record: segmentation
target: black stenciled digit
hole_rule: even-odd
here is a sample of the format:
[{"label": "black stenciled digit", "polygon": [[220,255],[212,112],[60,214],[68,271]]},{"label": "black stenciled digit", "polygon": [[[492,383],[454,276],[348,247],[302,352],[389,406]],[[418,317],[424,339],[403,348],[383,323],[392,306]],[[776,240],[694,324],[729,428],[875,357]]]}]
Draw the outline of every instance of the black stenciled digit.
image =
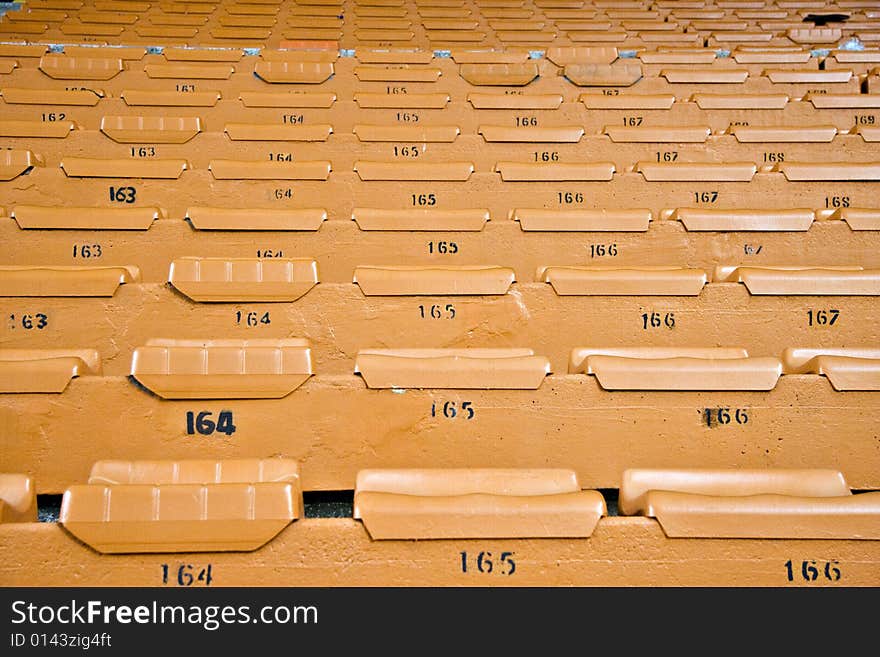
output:
[{"label": "black stenciled digit", "polygon": [[509,575],[507,576],[513,575],[516,569],[516,565],[513,558],[514,554],[513,552],[502,552],[501,554],[500,561],[502,565],[506,564],[508,568],[504,574]]}]

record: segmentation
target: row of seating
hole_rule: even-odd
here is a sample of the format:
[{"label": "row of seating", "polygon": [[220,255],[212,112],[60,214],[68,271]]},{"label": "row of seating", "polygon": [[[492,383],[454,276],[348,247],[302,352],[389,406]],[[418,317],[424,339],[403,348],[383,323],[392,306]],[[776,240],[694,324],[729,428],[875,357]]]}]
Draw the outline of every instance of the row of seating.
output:
[{"label": "row of seating", "polygon": [[[645,347],[576,348],[570,353],[570,373],[593,375],[604,390],[697,390],[764,391],[773,389],[781,377],[796,374],[826,375],[836,391],[878,390],[880,367],[878,351],[872,348],[788,348],[782,358],[752,357],[744,348]],[[309,341],[291,338],[243,340],[152,340],[133,352],[131,374],[140,384],[163,399],[244,399],[279,398],[288,395],[314,375]],[[461,349],[360,349],[354,368],[370,389],[538,389],[551,371],[549,360],[528,349],[465,348]],[[0,393],[62,393],[74,377],[102,376],[100,355],[94,350],[0,350],[2,373]]]},{"label": "row of seating", "polygon": [[[347,23],[343,14],[336,16],[311,16],[286,13],[245,13],[254,10],[239,6],[233,9],[242,13],[194,14],[195,20],[176,20],[165,11],[125,12],[83,8],[76,11],[34,9],[8,12],[0,23],[8,33],[39,34],[51,29],[58,29],[67,34],[78,34],[76,28],[83,28],[82,36],[122,36],[124,29],[156,28],[162,25],[183,28],[179,33],[171,29],[169,36],[188,38],[205,31],[216,38],[251,39],[261,33],[268,39],[275,30],[316,30],[310,38],[337,40],[350,32],[359,41],[408,41],[421,34],[438,40],[469,41],[474,32],[516,42],[511,32],[530,32],[523,40],[535,41],[549,32],[603,32],[607,30],[641,35],[654,33],[701,34],[744,32],[756,40],[756,33],[780,34],[797,43],[826,43],[840,40],[841,36],[876,30],[879,20],[864,13],[833,16],[831,20],[818,19],[825,27],[813,27],[810,13],[779,10],[726,12],[712,9],[671,12],[663,19],[653,12],[643,12],[635,17],[590,16],[588,11],[526,13],[522,11],[482,13],[482,18],[473,16],[471,10],[442,12],[447,16],[431,17],[436,11],[417,11],[416,15],[385,17],[353,16]],[[266,7],[256,7],[257,12],[266,12]]]},{"label": "row of seating", "polygon": [[161,4],[153,10],[148,3],[118,3],[120,9],[110,7],[50,8],[38,4],[35,8],[10,12],[0,20],[0,33],[15,37],[102,39],[149,43],[149,39],[196,44],[247,44],[289,40],[323,40],[347,44],[397,44],[460,43],[541,44],[560,42],[627,42],[636,44],[713,42],[804,43],[830,43],[851,35],[870,39],[876,36],[878,20],[871,13],[811,14],[808,8],[776,8],[726,13],[703,3],[663,14],[639,9],[623,16],[600,15],[586,7],[534,10],[519,2],[505,7],[466,6],[426,7],[357,7],[349,23],[341,6],[297,7],[290,11],[266,4],[227,4],[217,13],[213,3]]},{"label": "row of seating", "polygon": [[[13,213],[18,206],[51,207],[63,199],[75,205],[77,186],[92,188],[96,207],[146,206],[164,208],[174,214],[191,209],[179,204],[189,198],[192,206],[211,205],[198,199],[231,182],[280,186],[286,181],[312,185],[317,193],[310,202],[337,217],[353,214],[354,207],[376,207],[370,192],[377,183],[392,181],[415,183],[459,182],[460,193],[476,187],[500,191],[524,182],[536,192],[560,192],[566,183],[589,188],[598,183],[611,183],[600,190],[590,189],[589,199],[598,201],[612,189],[631,189],[646,200],[635,206],[658,212],[702,205],[740,209],[760,208],[765,203],[751,193],[761,179],[774,179],[790,208],[824,206],[824,197],[798,200],[797,189],[808,181],[876,183],[880,178],[880,127],[860,127],[852,134],[838,134],[834,126],[735,128],[734,134],[708,136],[708,126],[657,128],[605,127],[605,134],[583,136],[584,128],[572,125],[532,128],[480,125],[480,135],[460,135],[458,126],[444,125],[416,128],[394,125],[355,125],[356,134],[330,134],[330,125],[290,126],[263,124],[227,124],[225,133],[201,133],[185,144],[168,143],[187,133],[188,121],[168,117],[165,131],[156,130],[138,117],[131,117],[106,130],[117,137],[115,142],[102,133],[81,131],[48,143],[21,137],[5,140],[14,148],[0,152],[0,179],[13,188],[5,200]],[[670,188],[685,183],[739,183],[743,196],[701,203],[694,195],[672,196]],[[435,192],[435,203],[402,198],[396,203],[414,208],[437,207],[437,189],[421,187],[416,193]],[[108,195],[110,186],[136,187],[136,198],[129,202]],[[56,187],[57,200],[46,204],[28,183]],[[351,189],[353,205],[348,210],[339,195],[321,193],[343,186]],[[41,122],[28,122],[23,130],[41,130]],[[511,196],[503,214],[520,206]],[[869,192],[863,201],[866,210],[875,206]],[[178,187],[189,188],[185,196],[171,196]],[[444,195],[442,207],[460,195]],[[664,206],[655,192],[669,193]],[[831,148],[837,157],[822,157]],[[39,148],[38,153],[18,146]],[[726,185],[711,188],[720,193]]]},{"label": "row of seating", "polygon": [[[65,493],[58,521],[75,537],[101,553],[248,551],[260,548],[304,514],[298,463],[288,458],[215,461],[104,461],[94,464],[87,483],[71,486]],[[418,470],[363,470],[358,474],[354,497],[354,519],[362,521],[372,540],[527,538],[589,538],[608,511],[604,497],[595,490],[582,490],[574,470],[422,469]],[[624,472],[617,508],[622,515],[655,518],[669,538],[851,539],[880,540],[880,492],[853,495],[842,474],[833,470],[636,470]],[[3,522],[32,522],[37,519],[33,482],[21,475],[0,475]]]},{"label": "row of seating", "polygon": [[[358,474],[353,509],[340,518],[315,518],[303,503],[299,465],[290,458],[102,462],[95,462],[85,484],[67,485],[57,522],[34,522],[33,481],[22,475],[0,475],[3,521],[0,525],[0,578],[8,584],[53,585],[128,585],[172,587],[246,586],[431,585],[721,585],[801,586],[872,585],[876,580],[880,493],[854,493],[850,482],[834,469],[629,469],[624,473],[618,499],[583,487],[575,472],[567,469],[366,469]],[[44,552],[53,555],[35,570],[20,567]]]},{"label": "row of seating", "polygon": [[[455,59],[425,57],[422,52],[383,56],[375,63],[364,63],[353,57],[336,59],[336,51],[294,51],[280,59],[269,58],[265,50],[261,58],[247,57],[238,62],[167,61],[166,56],[144,55],[142,50],[136,50],[132,59],[126,60],[111,48],[82,55],[51,53],[29,60],[20,56],[0,59],[3,86],[40,86],[54,80],[57,87],[74,82],[97,82],[107,91],[167,89],[188,93],[208,84],[215,90],[230,92],[269,90],[271,84],[281,90],[287,85],[308,85],[310,89],[360,88],[385,90],[382,83],[409,84],[413,90],[442,91],[458,95],[472,87],[525,87],[546,93],[571,93],[583,87],[612,88],[651,94],[697,92],[713,89],[750,93],[860,93],[860,76],[878,74],[877,50],[848,56],[837,54],[820,62],[806,51],[774,51],[745,53],[718,59],[712,50],[643,54],[640,59],[618,58],[616,49],[574,48],[555,59],[564,63],[558,66],[548,58],[509,62],[503,54],[497,62],[491,53],[458,54]],[[191,85],[184,89],[172,87],[174,81]]]},{"label": "row of seating", "polygon": [[[426,386],[436,391],[418,399],[425,409],[377,409],[378,398],[364,399],[385,421],[373,424],[367,441],[385,441],[385,424],[419,427],[433,396],[431,416],[472,420],[494,409],[521,422],[520,413],[532,412],[527,399],[507,400],[497,387],[538,386],[546,391],[530,404],[556,402],[573,421],[564,434],[567,439],[582,440],[582,413],[587,413],[598,436],[607,430],[611,449],[621,459],[620,445],[633,437],[619,425],[631,419],[638,436],[650,442],[656,429],[647,426],[657,407],[664,407],[663,421],[685,430],[685,411],[695,411],[708,430],[723,425],[746,427],[753,412],[764,422],[746,440],[777,440],[803,429],[819,415],[832,425],[847,429],[847,448],[859,452],[864,440],[871,440],[874,410],[870,396],[858,395],[844,403],[814,386],[815,378],[795,372],[824,373],[839,390],[876,389],[876,350],[803,350],[786,352],[784,360],[748,358],[743,350],[583,350],[572,353],[572,368],[595,375],[600,389],[635,389],[644,408],[633,409],[630,401],[598,397],[578,382],[559,400],[555,399],[565,385],[556,377],[546,378],[547,361],[522,350],[404,351],[368,350],[358,357],[358,370],[372,390],[390,388],[389,404]],[[21,394],[25,382],[47,381],[66,389],[60,406],[19,394],[21,404],[7,397],[5,405],[22,437],[41,427],[32,440],[10,440],[7,458],[42,472],[50,461],[69,476],[73,458],[59,464],[46,453],[46,438],[58,449],[69,441],[78,443],[93,431],[87,417],[102,426],[85,451],[107,448],[115,431],[117,409],[127,409],[122,415],[127,439],[115,447],[129,453],[156,447],[147,426],[173,427],[183,408],[163,406],[172,402],[131,398],[114,378],[98,376],[100,361],[95,354],[55,352],[9,354],[8,373],[14,389]],[[139,382],[165,397],[208,398],[285,394],[310,378],[308,347],[300,342],[207,343],[169,342],[154,344],[140,351],[134,374]],[[335,467],[340,467],[340,453],[364,447],[362,434],[348,434],[345,424],[362,416],[352,406],[357,385],[318,376],[301,400],[317,414],[311,419],[301,418],[301,425],[320,431],[327,408],[339,413],[329,435]],[[271,423],[280,410],[226,402],[223,411],[188,412],[189,434],[244,434],[247,450],[292,449],[287,439],[265,426],[247,427],[258,416]],[[465,402],[457,399],[437,404],[436,390],[469,388],[496,387]],[[740,408],[699,406],[718,402],[685,389],[724,388],[723,403],[745,404]],[[498,415],[493,423],[468,425],[463,437],[469,440],[499,431]],[[811,439],[797,440],[785,458],[810,459]],[[605,420],[618,426],[612,431],[598,423],[597,409],[612,401]],[[761,397],[734,395],[735,389],[765,390],[767,385],[774,391]],[[186,438],[173,449],[214,449],[207,444],[194,445]],[[789,389],[807,415],[793,417]],[[595,465],[607,463],[608,454],[587,450]],[[343,397],[322,399],[321,389],[328,384]],[[524,434],[507,429],[506,439],[518,442]],[[543,426],[533,418],[523,425],[540,432]],[[676,402],[662,396],[670,389],[680,390]],[[21,449],[44,453],[22,460]],[[486,458],[465,450],[460,459]],[[176,441],[162,441],[160,449],[167,452]],[[86,387],[67,383],[74,374]],[[448,442],[452,431],[436,427]],[[842,446],[831,437],[830,447],[839,452]],[[658,390],[656,399],[646,395],[648,388]],[[279,349],[289,351],[288,357],[276,358]],[[288,411],[299,418],[297,404]],[[257,445],[250,441],[255,435],[263,438]],[[425,438],[425,425],[416,433]],[[704,459],[704,450],[691,450]],[[666,442],[654,448],[668,450]],[[535,443],[536,454],[545,448]],[[353,451],[354,462],[363,458]],[[228,373],[242,372],[231,380]]]},{"label": "row of seating", "polygon": [[[776,46],[740,45],[729,48],[696,47],[691,45],[661,46],[651,50],[631,49],[612,45],[549,47],[537,50],[519,49],[495,49],[482,46],[461,46],[447,51],[404,48],[379,48],[339,49],[319,42],[283,48],[227,48],[57,44],[34,41],[28,43],[0,42],[0,57],[12,59],[17,65],[27,69],[38,68],[49,78],[58,79],[78,73],[96,79],[110,79],[124,70],[143,71],[153,77],[186,65],[211,63],[233,65],[228,75],[260,67],[259,75],[268,81],[276,81],[282,67],[268,64],[292,63],[340,64],[342,73],[353,75],[347,63],[360,64],[436,65],[449,76],[452,65],[499,64],[539,64],[538,73],[562,72],[569,64],[610,64],[620,61],[640,65],[646,75],[655,76],[661,71],[657,66],[688,65],[738,67],[760,72],[754,65],[777,65],[783,68],[791,66],[813,69],[854,66],[859,73],[867,72],[858,65],[877,63],[877,48],[872,46],[812,48],[806,45]],[[304,72],[297,72],[302,83],[319,84],[327,80],[320,75],[327,67],[314,67],[311,78]],[[110,60],[102,66],[86,64],[91,59]],[[295,83],[294,72],[287,72],[287,82]],[[481,69],[464,69],[471,78]],[[225,70],[219,66],[205,68],[208,72]],[[212,79],[225,79],[215,74]]]},{"label": "row of seating", "polygon": [[0,89],[7,123],[3,131],[11,138],[23,136],[26,124],[40,122],[42,130],[25,133],[34,138],[65,138],[73,131],[102,131],[106,119],[111,132],[115,122],[141,121],[143,125],[155,124],[161,137],[161,117],[155,114],[167,112],[183,123],[194,123],[195,133],[241,123],[261,124],[282,134],[288,126],[329,125],[338,133],[353,131],[357,125],[397,125],[401,133],[411,132],[413,138],[429,138],[431,126],[454,126],[463,132],[476,134],[481,124],[500,123],[517,128],[516,112],[529,112],[519,122],[535,120],[538,126],[570,123],[581,126],[586,132],[601,133],[608,125],[665,129],[672,125],[707,126],[713,133],[722,134],[734,128],[786,127],[793,136],[812,127],[835,128],[840,135],[857,128],[870,128],[880,103],[880,94],[820,94],[798,99],[782,94],[765,95],[699,94],[678,100],[674,95],[626,95],[582,94],[568,102],[559,94],[512,95],[469,93],[466,102],[451,102],[448,93],[395,94],[356,92],[353,101],[338,101],[335,93],[291,93],[243,92],[234,100],[222,100],[220,92],[177,93],[122,91],[122,98],[112,98],[89,91],[53,91],[7,87]]},{"label": "row of seating", "polygon": [[[426,18],[462,18],[476,14],[478,18],[523,20],[537,13],[549,18],[595,20],[616,19],[649,23],[667,18],[684,22],[691,20],[718,20],[730,15],[744,19],[770,19],[792,17],[810,17],[816,24],[843,23],[854,18],[876,18],[876,8],[874,3],[823,3],[811,1],[771,2],[754,1],[726,2],[643,2],[601,3],[564,0],[531,2],[527,0],[503,0],[472,2],[465,0],[425,0],[413,2],[381,0],[356,3],[346,8],[341,0],[334,2],[261,2],[197,1],[175,7],[170,2],[152,3],[135,0],[37,0],[10,20],[57,21],[83,12],[87,17],[82,22],[97,22],[89,19],[95,14],[110,13],[136,15],[161,13],[186,13],[208,16],[218,9],[231,15],[274,16],[281,15],[344,18],[347,13],[352,20],[363,21],[365,26],[371,25],[369,18],[394,18],[410,13]],[[118,22],[128,24],[124,16]]]},{"label": "row of seating", "polygon": [[[787,348],[782,358],[752,357],[741,348],[641,347],[574,348],[569,361],[569,373],[593,375],[603,390],[629,390],[698,391],[702,390],[759,391],[773,390],[781,377],[800,374],[826,376],[836,391],[877,390],[878,356],[875,348]],[[287,396],[314,375],[309,341],[307,339],[195,340],[153,339],[133,352],[131,376],[163,399],[267,399]],[[551,371],[549,359],[524,348],[428,348],[420,349],[360,349],[353,372],[362,376],[367,387],[375,389],[454,389],[517,390],[538,389]],[[2,350],[2,393],[62,393],[75,377],[102,377],[101,358],[97,351],[65,349]]]},{"label": "row of seating", "polygon": [[[879,410],[876,350],[807,349],[794,351],[786,360],[750,355],[743,349],[586,348],[575,353],[574,373],[548,374],[549,359],[528,349],[362,349],[357,358],[358,373],[336,374],[312,373],[311,352],[305,341],[289,340],[233,340],[154,341],[138,351],[134,377],[101,375],[101,358],[92,350],[4,350],[4,392],[0,397],[0,419],[9,430],[4,434],[3,469],[34,476],[41,493],[61,493],[70,482],[84,481],[92,462],[106,458],[146,460],[237,457],[260,458],[279,453],[298,459],[307,467],[304,490],[352,490],[358,470],[392,464],[396,467],[565,467],[575,469],[584,487],[618,488],[625,467],[820,467],[831,462],[846,472],[855,489],[877,490],[876,416]],[[57,392],[28,392],[28,386]]]},{"label": "row of seating", "polygon": [[[880,180],[880,160],[795,161],[764,165],[746,161],[719,162],[715,161],[678,162],[673,157],[636,162],[617,172],[614,163],[605,161],[545,162],[526,149],[518,150],[524,155],[532,155],[531,161],[496,161],[492,170],[477,171],[474,162],[462,159],[428,162],[400,159],[355,160],[350,171],[334,170],[331,161],[257,158],[212,158],[206,169],[194,167],[187,160],[179,158],[133,158],[65,157],[58,167],[45,167],[38,154],[25,150],[0,151],[0,183],[21,180],[26,183],[99,180],[103,179],[126,180],[142,184],[149,203],[164,205],[162,196],[174,190],[156,180],[179,180],[197,185],[210,185],[215,181],[330,181],[358,179],[362,181],[445,182],[465,183],[478,176],[482,185],[505,182],[609,182],[618,177],[622,186],[635,183],[749,183],[765,175],[771,175],[777,184],[809,182],[875,182]],[[17,201],[22,202],[26,190],[16,190]],[[873,149],[867,148],[863,155],[874,156]],[[870,143],[874,143],[875,133],[871,132]],[[464,192],[469,188],[463,184],[459,189]]]},{"label": "row of seating", "polygon": [[[157,208],[127,211],[72,209],[70,218],[57,208],[23,208],[18,217],[25,232],[13,220],[0,220],[0,230],[7,244],[8,281],[16,278],[30,290],[18,292],[7,284],[5,296],[42,294],[51,279],[54,289],[77,295],[140,295],[136,285],[116,290],[121,282],[167,283],[170,265],[182,254],[212,253],[221,260],[246,262],[255,258],[290,258],[317,263],[320,284],[349,285],[358,266],[411,267],[414,279],[429,276],[432,268],[464,283],[468,275],[454,273],[463,266],[487,267],[486,250],[508,243],[503,263],[515,272],[522,293],[540,268],[554,266],[580,280],[571,289],[585,294],[591,275],[596,283],[592,291],[614,293],[620,290],[596,279],[602,275],[578,272],[589,265],[619,270],[606,276],[645,277],[640,294],[651,296],[662,288],[652,288],[658,274],[642,273],[653,268],[690,268],[711,271],[719,264],[758,268],[769,293],[809,293],[811,285],[834,283],[837,295],[864,294],[878,261],[866,237],[877,228],[878,212],[848,208],[834,212],[835,220],[815,220],[813,211],[778,210],[708,211],[679,209],[673,222],[655,218],[647,210],[516,210],[515,221],[487,220],[487,210],[470,209],[428,212],[385,209],[357,209],[354,221],[325,221],[326,210],[225,210],[207,208],[191,209],[192,222],[157,218]],[[802,283],[782,287],[779,265],[819,270],[800,274]],[[857,268],[853,273],[838,275],[828,269]],[[362,288],[351,287],[355,300],[363,295]],[[240,301],[256,298],[238,291]],[[754,290],[741,287],[745,298]],[[763,232],[713,232],[748,230]]]},{"label": "row of seating", "polygon": [[[525,232],[651,232],[651,226],[683,228],[690,232],[807,232],[815,225],[826,227],[846,226],[854,232],[877,230],[880,223],[880,212],[875,209],[850,207],[851,203],[844,207],[816,209],[720,209],[682,208],[661,210],[657,216],[649,209],[585,210],[555,210],[547,208],[518,208],[491,220],[496,225],[517,226]],[[336,221],[346,218],[330,216],[326,209],[315,208],[269,209],[191,207],[179,218],[171,217],[159,207],[105,208],[18,205],[10,207],[9,216],[19,230],[41,230],[147,231],[155,222],[164,227],[187,223],[198,231],[257,231],[282,235],[290,231],[317,231],[328,218],[334,226],[346,226]],[[481,232],[491,219],[487,209],[414,210],[371,208],[355,208],[347,219],[355,223],[360,231]],[[616,257],[620,249],[613,248],[607,253],[591,253],[587,257]],[[284,257],[275,249],[256,249],[269,252],[264,257]],[[103,257],[103,253],[86,252],[82,258]],[[454,246],[449,253],[441,251],[437,255],[457,255]],[[57,237],[54,233],[38,233],[46,238]],[[10,223],[0,220],[0,227],[8,227]],[[7,216],[0,208],[0,218]],[[759,255],[745,251],[742,255]],[[212,232],[213,237],[224,233]],[[11,237],[17,233],[5,232]]]},{"label": "row of seating", "polygon": [[[518,25],[507,19],[498,22],[505,30],[493,28],[491,24],[474,26],[471,20],[431,20],[402,29],[381,27],[342,29],[338,28],[294,27],[303,23],[320,24],[321,20],[295,20],[278,27],[254,27],[232,26],[227,24],[256,21],[229,17],[215,25],[193,26],[167,26],[146,20],[129,26],[106,21],[89,23],[69,19],[57,24],[18,20],[0,19],[0,35],[8,39],[33,39],[62,42],[78,37],[105,39],[111,36],[125,44],[151,44],[158,39],[170,43],[216,46],[232,45],[257,46],[276,44],[283,48],[291,42],[316,39],[352,47],[398,46],[443,48],[471,44],[502,46],[513,45],[541,46],[573,44],[613,44],[629,48],[646,48],[658,43],[722,47],[744,43],[784,46],[803,44],[828,45],[844,45],[850,37],[875,43],[880,19],[856,21],[831,28],[804,28],[801,20],[756,21],[754,26],[745,21],[709,22],[701,26],[692,21],[686,27],[667,22],[607,22],[610,31],[582,30],[582,21],[524,21]],[[443,24],[462,29],[433,29],[432,25]],[[397,25],[399,21],[393,20],[378,23]],[[657,30],[650,29],[653,25],[662,26]],[[112,19],[118,19],[120,14],[112,14]]]},{"label": "row of seating", "polygon": [[[533,282],[549,284],[558,296],[699,296],[705,288],[727,283],[742,284],[750,295],[798,296],[880,296],[880,269],[865,269],[859,266],[816,267],[792,266],[787,267],[718,265],[711,274],[704,269],[681,267],[544,266],[538,269]],[[181,257],[171,263],[168,282],[189,300],[201,302],[289,302],[297,300],[319,283],[318,268],[314,258],[215,258]],[[474,266],[434,266],[365,265],[355,268],[351,281],[366,296],[489,296],[516,293],[514,268],[494,265]],[[134,266],[16,266],[0,265],[0,297],[113,297],[120,285],[141,283],[140,271]],[[530,287],[531,281],[525,281],[522,286]]]},{"label": "row of seating", "polygon": [[[431,7],[458,7],[469,5],[483,10],[498,7],[511,7],[527,5],[542,8],[598,9],[616,11],[646,9],[651,6],[658,10],[692,9],[705,4],[705,0],[471,0],[412,0],[416,8]],[[794,9],[826,8],[838,12],[848,9],[873,8],[875,4],[869,0],[841,0],[830,3],[823,3],[818,0],[718,0],[710,3],[721,8],[742,9],[759,9],[763,7],[776,7]],[[346,7],[345,0],[299,0],[291,3],[296,10],[321,11],[319,7]],[[78,9],[89,4],[87,0],[34,0],[29,6],[49,9],[48,5],[55,4],[61,9]],[[361,0],[351,3],[350,9],[357,13],[365,7],[400,7],[406,5],[406,0]],[[253,9],[255,5],[280,5],[282,0],[252,0],[241,3]],[[212,5],[223,4],[224,0],[196,0],[193,5]],[[134,7],[139,7],[136,0],[119,0],[118,4],[132,2]],[[109,0],[96,0],[103,3]]]},{"label": "row of seating", "polygon": [[[415,231],[480,232],[491,219],[494,224],[515,225],[527,232],[649,232],[652,225],[682,228],[690,232],[806,232],[815,225],[828,226],[844,225],[853,231],[879,230],[880,210],[854,207],[851,200],[819,209],[709,209],[686,207],[663,209],[656,214],[649,209],[596,210],[592,209],[555,210],[550,208],[518,208],[491,218],[489,210],[477,208],[458,208],[446,210],[413,210],[384,208],[354,208],[349,217],[333,216],[321,208],[262,209],[242,208],[190,207],[179,217],[170,216],[163,208],[146,206],[129,208],[39,206],[19,205],[10,207],[8,215],[20,230],[41,230],[146,231],[157,221],[162,226],[176,226],[187,221],[195,230],[214,231],[259,231],[263,232],[316,231],[328,220],[338,227],[337,220],[353,221],[361,231]],[[613,248],[611,253],[589,254],[590,258],[618,255]],[[269,248],[270,253],[264,257],[284,257]],[[40,233],[45,238],[53,237],[53,233]],[[0,227],[9,226],[8,222],[0,221]],[[101,253],[82,257],[103,257]],[[0,207],[0,218],[7,216]],[[454,248],[448,255],[456,255]]]},{"label": "row of seating", "polygon": [[72,269],[5,266],[0,274],[0,315],[6,319],[2,337],[6,348],[39,349],[86,345],[98,350],[106,374],[129,374],[132,353],[157,335],[182,339],[307,337],[311,342],[317,370],[323,374],[349,374],[359,351],[366,346],[447,347],[517,347],[525,344],[549,359],[554,371],[564,371],[570,359],[570,342],[559,336],[600,336],[607,345],[673,346],[746,344],[754,354],[776,354],[792,344],[829,347],[873,345],[878,278],[878,270],[828,269],[719,268],[729,282],[706,283],[708,273],[700,269],[635,267],[627,268],[549,267],[542,270],[540,282],[513,283],[513,269],[503,267],[397,266],[357,268],[355,284],[319,282],[314,260],[243,261],[182,259],[175,262],[170,285],[134,281],[135,268],[115,267]]},{"label": "row of seating", "polygon": [[[82,130],[72,121],[64,120],[47,123],[39,120],[0,119],[0,138],[28,140],[30,144],[38,144],[43,161],[48,154],[61,158],[102,153],[111,143],[161,145],[163,157],[185,155],[200,159],[228,155],[245,155],[246,145],[232,142],[279,142],[296,145],[297,157],[321,157],[338,161],[347,150],[356,149],[349,157],[390,150],[387,146],[371,148],[362,144],[421,144],[410,158],[434,155],[448,157],[453,154],[437,144],[455,144],[459,152],[478,148],[505,155],[529,154],[527,148],[507,144],[580,144],[594,160],[610,156],[621,147],[616,144],[680,144],[685,150],[667,161],[712,160],[713,156],[751,158],[762,151],[740,144],[830,144],[836,148],[845,148],[867,159],[877,157],[871,148],[859,149],[862,144],[880,142],[880,126],[861,125],[849,131],[841,131],[833,125],[799,126],[730,126],[729,130],[714,134],[708,125],[651,126],[607,125],[598,133],[587,133],[582,125],[574,124],[526,127],[482,124],[472,133],[464,133],[460,126],[452,124],[403,125],[391,121],[385,124],[355,124],[350,134],[337,132],[331,124],[226,123],[221,130],[209,131],[201,117],[163,116],[105,116],[101,117],[100,130]],[[548,166],[581,156],[582,150],[559,145],[555,158],[549,155],[545,161]],[[634,156],[627,152],[626,157],[651,154],[649,147],[639,147]],[[190,142],[197,150],[174,148]],[[38,143],[42,139],[51,139],[52,143]],[[78,176],[73,169],[67,175]],[[199,157],[202,148],[208,152]]]}]

